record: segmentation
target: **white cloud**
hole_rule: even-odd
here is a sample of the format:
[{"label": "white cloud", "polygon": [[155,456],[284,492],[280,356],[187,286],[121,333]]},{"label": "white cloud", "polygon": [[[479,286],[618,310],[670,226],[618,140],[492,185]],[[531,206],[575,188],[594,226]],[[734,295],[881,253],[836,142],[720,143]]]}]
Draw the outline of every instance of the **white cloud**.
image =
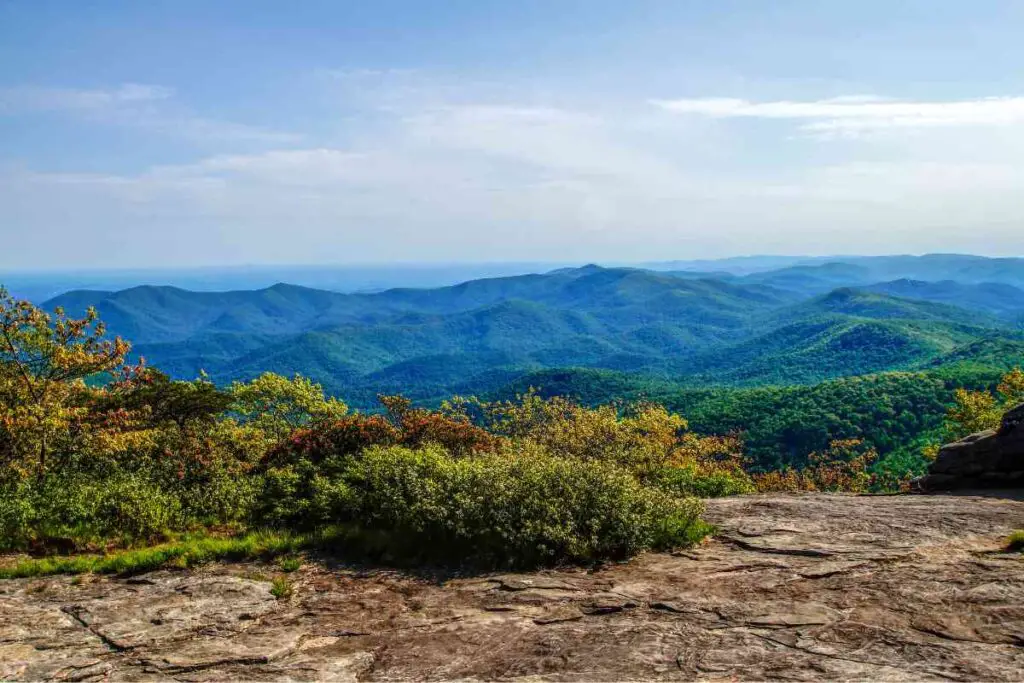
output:
[{"label": "white cloud", "polygon": [[175,101],[175,90],[163,86],[147,84],[126,83],[115,87],[104,89],[75,89],[71,88],[21,87],[0,88],[0,115],[12,116],[29,115],[41,112],[57,112],[84,118],[90,122],[144,129],[163,135],[195,141],[244,141],[278,144],[297,143],[303,136],[245,124],[202,117],[188,110]]},{"label": "white cloud", "polygon": [[707,98],[664,100],[652,100],[653,104],[670,112],[719,118],[749,118],[810,121],[800,127],[811,132],[856,132],[895,128],[925,128],[959,126],[1001,126],[1024,123],[1024,97],[994,97],[970,100],[948,101],[912,101],[887,99],[874,96],[859,95],[812,101],[786,101],[755,102],[731,98]]},{"label": "white cloud", "polygon": [[174,94],[173,89],[152,85],[128,83],[111,89],[81,89],[34,87],[14,87],[0,89],[0,113],[11,114],[44,111],[95,111],[115,108],[119,106],[170,99]]},{"label": "white cloud", "polygon": [[[497,259],[626,260],[764,252],[1024,251],[1024,210],[1016,200],[1024,184],[1024,138],[1015,128],[960,125],[955,131],[920,123],[938,117],[934,109],[915,114],[921,135],[895,135],[827,147],[784,140],[774,131],[758,137],[741,136],[718,119],[755,116],[794,121],[813,132],[830,123],[888,125],[906,103],[860,95],[821,101],[752,103],[741,100],[692,100],[680,107],[700,116],[677,116],[678,108],[636,105],[573,107],[536,97],[510,98],[505,91],[467,89],[449,97],[449,82],[437,90],[411,74],[355,74],[355,78],[379,79],[382,92],[355,109],[347,96],[336,101],[339,132],[254,150],[234,145],[230,135],[216,137],[220,146],[186,164],[152,164],[143,172],[120,174],[50,173],[0,168],[0,226],[19,226],[7,239],[8,264],[32,254],[49,265],[185,263]],[[146,115],[151,131],[172,119],[171,95],[139,90],[102,106]],[[388,78],[398,79],[394,92],[388,92]],[[379,102],[395,105],[383,114]]]}]

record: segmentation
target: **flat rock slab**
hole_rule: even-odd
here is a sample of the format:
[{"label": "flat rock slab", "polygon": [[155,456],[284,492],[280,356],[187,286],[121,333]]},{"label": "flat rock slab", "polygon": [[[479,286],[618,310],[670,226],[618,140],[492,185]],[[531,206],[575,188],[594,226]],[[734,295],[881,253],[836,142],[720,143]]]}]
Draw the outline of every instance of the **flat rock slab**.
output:
[{"label": "flat rock slab", "polygon": [[720,528],[719,538],[678,554],[650,554],[599,569],[452,577],[338,567],[327,557],[292,574],[294,596],[279,602],[269,592],[272,567],[249,564],[219,565],[196,571],[160,571],[131,579],[103,578],[73,581],[70,577],[0,581],[0,679],[5,680],[425,680],[632,680],[645,679],[930,680],[1024,680],[1024,558],[1000,552],[1001,541],[1012,529],[1024,527],[1024,503],[1011,496],[853,496],[810,494],[747,496],[709,501],[708,519]]}]

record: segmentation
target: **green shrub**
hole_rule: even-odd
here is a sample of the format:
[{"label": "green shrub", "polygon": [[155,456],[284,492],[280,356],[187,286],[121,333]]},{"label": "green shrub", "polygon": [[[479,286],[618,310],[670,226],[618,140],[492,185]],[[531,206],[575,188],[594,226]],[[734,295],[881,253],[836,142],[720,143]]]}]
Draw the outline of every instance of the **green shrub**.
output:
[{"label": "green shrub", "polygon": [[181,504],[177,496],[163,490],[142,473],[112,475],[98,480],[84,475],[72,476],[52,476],[39,480],[26,481],[6,491],[0,500],[0,548],[23,548],[38,541],[48,545],[79,547],[96,541],[115,540],[130,542],[160,538],[166,531],[182,527]]},{"label": "green shrub", "polygon": [[610,404],[588,408],[564,397],[543,398],[531,391],[513,401],[480,404],[484,420],[495,433],[507,436],[519,442],[535,444],[561,456],[582,460],[614,463],[640,475],[668,463],[687,427],[686,420],[659,405],[643,402],[622,405]]},{"label": "green shrub", "polygon": [[508,566],[529,566],[623,558],[649,548],[666,548],[692,544],[708,532],[699,518],[704,506],[697,499],[683,499],[641,484],[632,474],[613,464],[552,456],[538,449],[455,459],[437,445],[415,450],[399,447],[373,448],[353,460],[335,477],[321,479],[314,497],[319,520],[346,523],[352,532],[348,541],[363,551],[391,561],[433,561]]},{"label": "green shrub", "polygon": [[1009,552],[1024,552],[1024,530],[1016,530],[1006,539],[1005,550]]},{"label": "green shrub", "polygon": [[246,474],[234,473],[221,469],[210,472],[200,480],[183,485],[172,485],[169,491],[179,499],[182,507],[181,516],[186,526],[196,525],[245,523],[250,517],[256,505],[261,483],[258,478]]},{"label": "green shrub", "polygon": [[743,474],[723,470],[715,471],[703,471],[698,466],[666,466],[653,473],[649,479],[649,483],[675,496],[694,496],[706,498],[744,494],[753,492],[754,488],[749,478]]},{"label": "green shrub", "polygon": [[31,538],[36,515],[33,503],[31,489],[27,482],[12,482],[0,488],[0,551],[15,549],[23,546]]},{"label": "green shrub", "polygon": [[142,475],[134,474],[116,477],[100,482],[94,487],[87,487],[88,495],[95,496],[95,507],[89,512],[87,517],[98,535],[109,537],[122,536],[132,540],[153,538],[181,524],[181,501],[176,497],[160,489]]},{"label": "green shrub", "polygon": [[261,489],[256,501],[253,514],[260,524],[277,528],[311,526],[313,522],[312,499],[312,482],[316,476],[316,469],[311,463],[301,463],[296,465],[269,468],[260,479]]}]

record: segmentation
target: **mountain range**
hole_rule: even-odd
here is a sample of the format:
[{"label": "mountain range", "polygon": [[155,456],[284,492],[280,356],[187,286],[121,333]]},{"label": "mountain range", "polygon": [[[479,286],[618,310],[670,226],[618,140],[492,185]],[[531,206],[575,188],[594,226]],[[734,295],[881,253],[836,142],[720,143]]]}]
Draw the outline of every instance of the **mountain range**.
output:
[{"label": "mountain range", "polygon": [[372,406],[376,392],[400,392],[425,401],[457,393],[486,393],[516,382],[529,373],[552,368],[595,368],[631,373],[688,386],[747,386],[812,383],[826,379],[884,371],[931,368],[948,363],[980,363],[1003,367],[1024,361],[1024,260],[954,255],[928,255],[800,261],[760,270],[749,260],[657,264],[661,269],[584,266],[516,276],[478,279],[438,288],[398,288],[372,293],[344,293],[284,284],[253,290],[210,292],[146,285],[115,291],[73,290],[46,301],[44,308],[63,307],[75,315],[94,305],[111,332],[132,340],[137,354],[176,377],[190,378],[205,370],[217,383],[249,378],[268,370],[308,375],[357,406]]}]

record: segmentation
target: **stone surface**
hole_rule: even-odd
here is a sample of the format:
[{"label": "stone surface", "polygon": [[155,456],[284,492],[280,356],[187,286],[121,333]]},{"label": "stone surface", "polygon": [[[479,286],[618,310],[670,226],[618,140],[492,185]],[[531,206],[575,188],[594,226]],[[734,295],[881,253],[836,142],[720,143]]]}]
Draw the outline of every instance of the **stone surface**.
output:
[{"label": "stone surface", "polygon": [[105,578],[74,581],[69,576],[0,582],[0,679],[26,680],[476,680],[786,679],[791,680],[1021,680],[1024,676],[1024,558],[1000,552],[1002,539],[1013,528],[1024,525],[1024,501],[1010,497],[958,495],[865,497],[809,494],[736,497],[710,501],[708,516],[721,530],[719,538],[677,554],[646,554],[630,562],[596,569],[452,577],[340,566],[327,557],[308,562],[291,576],[296,587],[290,600],[276,601],[269,592],[273,566],[230,564],[193,571],[160,571],[131,579]]},{"label": "stone surface", "polygon": [[928,474],[916,481],[917,488],[928,491],[981,488],[1024,487],[1024,403],[1007,412],[1003,418],[999,429],[976,433],[956,442],[943,446],[935,460],[929,468]]}]

